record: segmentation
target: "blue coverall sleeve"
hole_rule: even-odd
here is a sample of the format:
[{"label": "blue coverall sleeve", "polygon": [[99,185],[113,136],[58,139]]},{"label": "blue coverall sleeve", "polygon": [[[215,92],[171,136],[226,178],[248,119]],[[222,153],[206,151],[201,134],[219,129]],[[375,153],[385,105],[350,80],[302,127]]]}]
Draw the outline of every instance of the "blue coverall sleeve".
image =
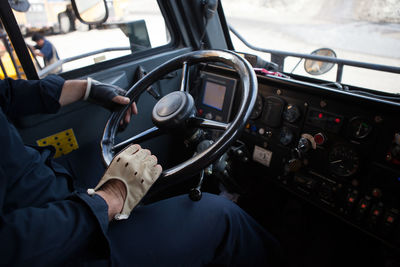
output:
[{"label": "blue coverall sleeve", "polygon": [[7,117],[13,118],[40,113],[56,113],[60,107],[59,99],[64,82],[64,79],[55,75],[51,75],[43,79],[34,81],[20,80],[15,80],[8,78],[0,81],[0,105]]},{"label": "blue coverall sleeve", "polygon": [[[66,178],[57,176],[43,160],[39,151],[29,150],[24,146],[23,142],[16,129],[9,121],[4,113],[12,117],[42,112],[56,112],[59,107],[58,100],[64,80],[56,76],[41,81],[3,80],[0,85],[0,179],[0,266],[58,266],[69,259],[92,258],[99,255],[105,258],[109,255],[110,251],[107,235],[108,227],[108,208],[106,202],[98,195],[90,196],[86,193],[78,191],[71,193],[67,186],[56,181],[61,181]],[[90,255],[92,251],[98,253]]]},{"label": "blue coverall sleeve", "polygon": [[[7,214],[0,214],[0,266],[58,266],[63,263],[74,260],[74,257],[89,258],[90,247],[103,257],[107,257],[110,249],[103,245],[109,242],[100,239],[105,239],[105,234],[107,230],[108,220],[107,216],[97,217],[97,220],[101,220],[102,229],[101,230],[93,214],[107,214],[107,207],[103,199],[99,196],[87,197],[83,195],[77,196],[70,199],[49,203],[40,208],[32,207],[17,209]],[[90,207],[78,200],[82,197],[86,197],[86,202],[91,202]],[[4,197],[4,186],[1,181],[1,197]],[[4,178],[0,169],[0,175],[3,182]]]},{"label": "blue coverall sleeve", "polygon": [[[0,143],[2,148],[0,156],[0,266],[56,266],[65,260],[85,252],[85,257],[90,251],[90,246],[95,246],[102,257],[106,257],[109,252],[108,241],[106,235],[108,228],[108,208],[106,203],[99,195],[91,196],[83,192],[70,193],[66,190],[45,182],[38,184],[36,181],[45,175],[48,180],[64,179],[62,177],[48,176],[48,167],[37,161],[38,153],[27,153],[21,139],[16,130],[7,120],[4,114],[0,110]],[[59,199],[51,199],[53,194],[60,195]],[[25,203],[25,199],[30,199],[30,203]],[[14,204],[19,200],[21,205]]]}]

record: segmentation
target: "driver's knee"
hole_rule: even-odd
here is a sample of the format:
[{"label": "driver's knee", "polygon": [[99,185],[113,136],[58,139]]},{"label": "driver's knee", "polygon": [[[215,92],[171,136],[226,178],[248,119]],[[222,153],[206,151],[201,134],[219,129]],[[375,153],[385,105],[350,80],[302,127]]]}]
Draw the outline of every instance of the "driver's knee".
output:
[{"label": "driver's knee", "polygon": [[[258,225],[253,218],[249,215],[235,203],[229,200],[224,197],[208,193],[203,193],[202,199],[195,204],[196,208],[199,213],[205,213],[204,216],[206,216],[208,220],[222,220],[226,223],[230,224],[230,227],[235,227],[240,224],[242,226],[246,226],[257,225],[261,229],[262,227]],[[248,220],[251,223],[247,223]]]},{"label": "driver's knee", "polygon": [[[266,265],[275,253],[276,241],[260,225],[238,206],[225,198],[212,194],[204,193],[201,201],[191,201],[187,195],[183,195],[164,200],[145,206],[135,208],[130,218],[125,221],[120,221],[110,226],[109,236],[114,250],[120,259],[130,259],[135,258],[137,262],[143,265],[156,265],[161,262],[176,260],[178,264],[184,262],[186,266],[197,266],[199,262],[229,266],[241,265],[246,266],[261,266]],[[190,251],[186,258],[181,256],[183,248]],[[158,257],[149,257],[148,252],[150,252]],[[139,242],[131,242],[135,239]]]},{"label": "driver's knee", "polygon": [[214,263],[219,264],[225,264],[229,261],[229,266],[241,265],[260,266],[276,266],[280,259],[281,253],[279,244],[275,238],[242,209],[239,206],[223,197],[210,194],[204,194],[201,204],[208,207],[209,212],[208,219],[212,220],[215,219],[224,222],[225,230],[223,242],[220,245]]}]

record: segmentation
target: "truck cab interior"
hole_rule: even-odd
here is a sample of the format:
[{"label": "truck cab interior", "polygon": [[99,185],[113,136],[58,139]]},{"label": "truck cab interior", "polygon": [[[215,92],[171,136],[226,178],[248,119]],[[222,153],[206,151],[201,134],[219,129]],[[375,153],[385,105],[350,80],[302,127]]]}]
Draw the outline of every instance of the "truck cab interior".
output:
[{"label": "truck cab interior", "polygon": [[[224,1],[212,0],[181,0],[149,1],[152,5],[136,5],[134,9],[140,14],[146,14],[154,5],[158,8],[165,26],[156,29],[165,41],[156,46],[147,31],[152,27],[136,17],[128,23],[112,20],[127,1],[76,1],[71,2],[77,18],[97,26],[94,31],[121,30],[129,40],[127,47],[113,47],[113,35],[109,34],[107,41],[97,51],[62,57],[59,62],[40,70],[36,68],[26,46],[26,38],[21,34],[8,2],[3,0],[0,5],[0,18],[28,80],[46,76],[62,64],[64,71],[58,74],[66,79],[84,79],[88,77],[126,89],[129,97],[137,103],[139,114],[133,117],[129,125],[118,124],[126,108],[112,112],[88,102],[83,101],[64,107],[58,114],[29,116],[15,122],[25,143],[35,145],[53,145],[57,150],[56,156],[73,158],[76,175],[84,175],[85,169],[82,163],[88,160],[108,165],[114,154],[129,144],[138,143],[156,155],[165,171],[143,201],[144,205],[173,195],[186,194],[194,201],[200,200],[202,191],[225,195],[244,209],[277,238],[283,249],[285,266],[400,266],[400,90],[398,80],[400,67],[338,58],[332,49],[319,49],[310,54],[267,49],[267,42],[262,48],[252,45],[229,23],[224,12]],[[347,84],[342,81],[348,67],[352,67],[390,74],[398,92],[388,92],[380,89]],[[319,74],[330,72],[334,80],[290,72],[283,66],[289,56],[305,66],[306,72]],[[95,56],[97,61],[82,66],[64,67],[74,62]],[[241,39],[253,52],[235,49],[233,38]],[[105,60],[98,55],[105,52],[122,53],[120,56]],[[72,46],[79,50],[81,40],[76,38]]]}]

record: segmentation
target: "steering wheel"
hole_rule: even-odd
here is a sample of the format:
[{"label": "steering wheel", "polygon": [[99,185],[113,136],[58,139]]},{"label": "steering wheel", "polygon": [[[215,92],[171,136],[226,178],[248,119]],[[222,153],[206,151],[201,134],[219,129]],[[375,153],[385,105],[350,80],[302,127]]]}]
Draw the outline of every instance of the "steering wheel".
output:
[{"label": "steering wheel", "polygon": [[[112,113],[105,127],[101,143],[102,154],[104,163],[108,166],[117,151],[132,143],[139,143],[165,133],[172,129],[181,128],[197,128],[222,130],[223,132],[220,136],[211,146],[187,160],[162,172],[160,179],[193,174],[197,173],[222,156],[239,135],[250,115],[254,106],[257,95],[257,78],[250,64],[244,59],[232,51],[212,50],[202,50],[188,53],[172,59],[156,68],[141,79],[128,90],[127,95],[132,102],[137,100],[140,96],[150,85],[159,80],[167,74],[178,69],[182,68],[182,73],[180,89],[162,97],[155,105],[152,112],[153,127],[138,134],[120,143],[115,144],[115,136],[117,132],[119,123],[130,106],[129,104],[119,111]],[[240,106],[234,119],[229,123],[224,123],[197,117],[194,101],[188,90],[189,66],[208,62],[220,62],[228,65],[235,69],[239,76]]]}]

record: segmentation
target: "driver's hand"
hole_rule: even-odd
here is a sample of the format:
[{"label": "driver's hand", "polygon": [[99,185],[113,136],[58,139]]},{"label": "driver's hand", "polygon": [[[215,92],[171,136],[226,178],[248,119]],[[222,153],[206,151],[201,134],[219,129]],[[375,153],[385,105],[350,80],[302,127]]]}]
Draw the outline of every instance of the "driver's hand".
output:
[{"label": "driver's hand", "polygon": [[[127,111],[124,116],[123,120],[120,121],[120,125],[124,124],[123,123],[124,121],[127,125],[130,121],[130,119],[132,115],[136,115],[138,114],[138,110],[135,102],[132,102],[131,106]],[[130,103],[130,99],[129,98],[124,96],[119,95],[112,98],[112,101],[118,104],[122,105],[126,105]]]},{"label": "driver's hand", "polygon": [[[128,218],[132,210],[141,200],[160,175],[162,171],[162,167],[157,163],[157,159],[149,150],[140,148],[140,145],[135,144],[129,146],[116,155],[113,159],[99,183],[94,189],[88,189],[88,193],[91,195],[96,193],[104,198],[108,204],[114,201],[107,200],[110,194],[106,194],[109,185],[112,185],[115,180],[122,182],[125,187],[126,191],[117,189],[112,191],[121,192],[116,195],[121,195],[126,196],[123,203],[122,209],[113,217],[118,220]],[[120,196],[116,197],[118,201]]]},{"label": "driver's hand", "polygon": [[[86,100],[102,106],[112,111],[116,111],[122,107],[122,105],[126,105],[130,103],[130,99],[127,97],[125,97],[126,91],[119,87],[114,85],[102,83],[88,77],[87,82],[87,86],[84,98]],[[129,123],[131,115],[138,113],[137,108],[135,103],[133,102],[131,106],[126,113],[124,117],[125,123]],[[123,121],[119,122],[122,126]]]}]

